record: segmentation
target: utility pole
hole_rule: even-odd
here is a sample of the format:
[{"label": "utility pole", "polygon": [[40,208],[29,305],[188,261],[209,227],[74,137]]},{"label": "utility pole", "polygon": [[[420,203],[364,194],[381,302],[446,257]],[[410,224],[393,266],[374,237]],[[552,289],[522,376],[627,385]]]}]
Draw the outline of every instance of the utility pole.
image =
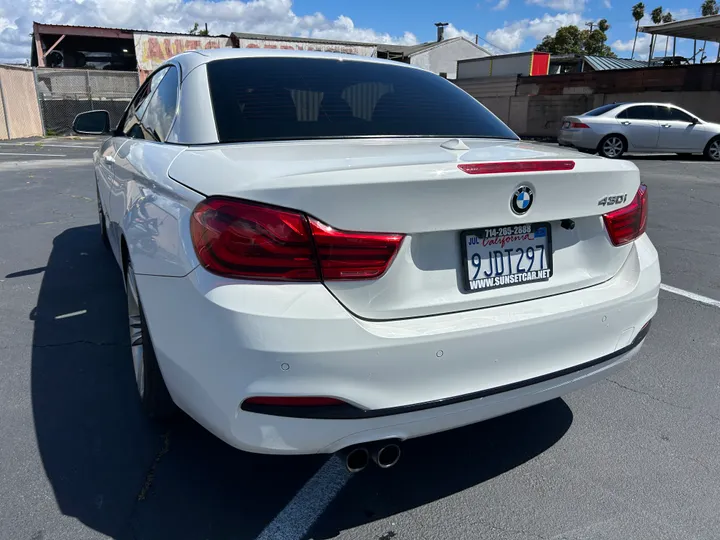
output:
[{"label": "utility pole", "polygon": [[592,21],[588,21],[590,22],[586,22],[585,25],[589,27],[591,33],[592,32],[594,27],[597,24]]}]

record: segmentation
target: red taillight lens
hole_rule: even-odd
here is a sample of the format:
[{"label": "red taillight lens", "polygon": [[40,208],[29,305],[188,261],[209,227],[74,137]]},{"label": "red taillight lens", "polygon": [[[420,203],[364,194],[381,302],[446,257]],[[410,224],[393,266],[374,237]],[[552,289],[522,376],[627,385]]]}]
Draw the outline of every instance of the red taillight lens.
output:
[{"label": "red taillight lens", "polygon": [[379,277],[386,271],[393,259],[403,238],[401,234],[379,234],[353,233],[338,231],[310,217],[310,224],[320,264],[322,276],[326,280],[343,280],[370,279]]},{"label": "red taillight lens", "polygon": [[200,203],[193,212],[190,226],[192,241],[201,264],[207,269],[220,275],[253,279],[301,281],[318,281],[319,276],[306,218],[301,214],[224,198],[212,198]]},{"label": "red taillight lens", "polygon": [[233,199],[217,197],[201,202],[193,212],[190,225],[191,238],[200,262],[207,270],[223,276],[247,279],[292,281],[353,280],[378,278],[386,271],[397,251],[403,238],[400,234],[355,233],[336,230],[301,213]]},{"label": "red taillight lens", "polygon": [[248,398],[243,401],[243,406],[250,405],[276,406],[281,407],[289,407],[298,406],[302,407],[315,406],[341,406],[347,403],[333,398],[321,397],[298,397],[276,396],[256,396]]},{"label": "red taillight lens", "polygon": [[580,122],[572,122],[570,126],[572,128],[577,128],[575,129],[584,128],[589,128],[590,126],[584,123]]},{"label": "red taillight lens", "polygon": [[464,172],[471,174],[498,174],[503,173],[536,172],[570,170],[575,167],[575,162],[570,160],[539,160],[537,161],[522,161],[498,162],[471,164],[459,164],[458,168]]},{"label": "red taillight lens", "polygon": [[612,242],[615,246],[620,246],[628,243],[639,237],[646,231],[648,207],[647,185],[641,184],[632,203],[625,207],[607,214],[603,215],[604,222],[610,238]]}]

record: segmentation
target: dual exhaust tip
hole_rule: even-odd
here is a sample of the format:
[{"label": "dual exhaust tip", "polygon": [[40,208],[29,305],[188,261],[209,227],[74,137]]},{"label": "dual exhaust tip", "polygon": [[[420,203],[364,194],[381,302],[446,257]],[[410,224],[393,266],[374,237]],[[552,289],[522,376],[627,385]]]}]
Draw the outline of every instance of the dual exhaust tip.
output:
[{"label": "dual exhaust tip", "polygon": [[345,459],[345,465],[348,471],[352,473],[360,472],[368,466],[371,460],[383,469],[387,469],[396,465],[400,458],[401,452],[399,445],[393,443],[388,444],[380,444],[376,445],[370,450],[361,446],[353,448],[346,452]]}]

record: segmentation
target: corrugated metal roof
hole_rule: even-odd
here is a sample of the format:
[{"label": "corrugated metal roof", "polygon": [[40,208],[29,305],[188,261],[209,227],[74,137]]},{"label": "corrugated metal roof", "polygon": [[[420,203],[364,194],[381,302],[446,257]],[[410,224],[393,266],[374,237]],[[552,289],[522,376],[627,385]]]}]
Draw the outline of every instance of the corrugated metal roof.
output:
[{"label": "corrugated metal roof", "polygon": [[642,61],[594,56],[586,55],[582,58],[596,71],[607,70],[630,69],[647,67],[647,61]]},{"label": "corrugated metal roof", "polygon": [[236,32],[234,32],[230,35],[240,39],[264,40],[279,41],[288,41],[308,43],[341,45],[364,46],[376,46],[372,43],[362,42],[356,42],[337,40],[314,38],[295,36],[286,36],[263,34]]},{"label": "corrugated metal roof", "polygon": [[720,41],[720,15],[713,15],[655,25],[640,27],[640,31],[645,33],[675,37],[700,40],[715,41]]},{"label": "corrugated metal roof", "polygon": [[[50,24],[34,22],[40,31],[50,28],[63,28],[89,30],[107,30],[132,34],[133,33],[142,33],[155,34],[170,35],[189,36],[204,37],[196,34],[190,34],[186,32],[174,32],[151,30],[123,28],[77,25],[55,24]],[[212,34],[205,37],[228,37],[227,35],[221,34]]]}]

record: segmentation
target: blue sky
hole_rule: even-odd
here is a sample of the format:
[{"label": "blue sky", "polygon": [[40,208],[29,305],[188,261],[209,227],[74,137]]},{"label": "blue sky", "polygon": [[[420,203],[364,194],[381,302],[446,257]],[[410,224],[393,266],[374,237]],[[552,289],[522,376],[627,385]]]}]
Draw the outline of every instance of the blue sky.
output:
[{"label": "blue sky", "polygon": [[[446,34],[451,37],[461,35],[472,39],[478,33],[481,45],[487,40],[503,51],[511,52],[529,50],[547,34],[553,34],[560,26],[607,18],[611,26],[608,42],[620,57],[629,57],[634,31],[631,9],[634,0],[457,0],[444,2],[435,0],[192,0],[36,0],[29,1],[0,0],[0,61],[21,61],[29,55],[29,36],[33,20],[49,23],[104,26],[167,31],[187,31],[195,22],[208,23],[212,34],[239,31],[365,41],[411,43],[434,40],[436,31],[433,23],[440,21],[452,23]],[[679,20],[699,15],[701,0],[693,0],[695,4],[675,0],[662,6]],[[636,57],[647,57],[649,36],[640,36]],[[692,42],[678,41],[678,54],[692,55]],[[708,56],[715,60],[717,44],[708,45]],[[657,52],[664,55],[664,38],[660,38]],[[648,13],[659,4],[647,4]]]}]

